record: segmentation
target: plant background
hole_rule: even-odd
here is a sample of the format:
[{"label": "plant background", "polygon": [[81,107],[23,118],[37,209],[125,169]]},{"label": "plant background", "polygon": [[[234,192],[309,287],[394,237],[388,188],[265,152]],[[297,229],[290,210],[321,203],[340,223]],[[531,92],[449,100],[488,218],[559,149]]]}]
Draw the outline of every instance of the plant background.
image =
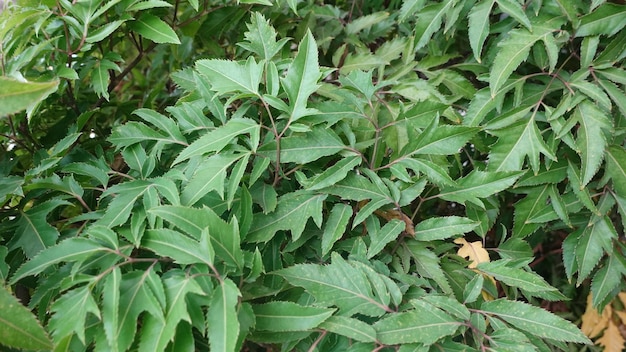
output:
[{"label": "plant background", "polygon": [[626,201],[625,97],[626,6],[620,2],[543,0],[351,1],[252,0],[244,1],[27,0],[9,4],[0,15],[0,204],[0,280],[0,344],[28,350],[178,351],[209,350],[384,351],[482,351],[623,350]]}]

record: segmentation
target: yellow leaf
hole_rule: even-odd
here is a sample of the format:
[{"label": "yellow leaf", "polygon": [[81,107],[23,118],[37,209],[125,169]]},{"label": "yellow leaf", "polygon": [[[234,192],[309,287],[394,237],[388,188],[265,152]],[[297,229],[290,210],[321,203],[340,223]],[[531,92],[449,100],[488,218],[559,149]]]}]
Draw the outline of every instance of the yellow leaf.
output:
[{"label": "yellow leaf", "polygon": [[601,315],[599,313],[593,306],[592,301],[592,297],[590,293],[587,298],[587,303],[586,310],[582,317],[582,324],[581,329],[584,334],[590,338],[598,336],[607,326],[610,320],[612,313],[612,309],[610,305],[606,305]]},{"label": "yellow leaf", "polygon": [[622,311],[615,311],[616,315],[617,314],[621,321],[622,325],[626,325],[626,312]]},{"label": "yellow leaf", "polygon": [[605,347],[604,352],[622,352],[624,349],[625,341],[620,332],[617,326],[611,321],[609,321],[608,326],[605,331],[603,335],[600,339],[596,340],[596,344]]},{"label": "yellow leaf", "polygon": [[621,301],[623,306],[626,307],[626,292],[622,292],[618,293],[618,296],[620,300]]},{"label": "yellow leaf", "polygon": [[454,243],[461,244],[462,246],[457,253],[461,257],[467,258],[472,262],[467,266],[470,268],[476,268],[479,263],[485,262],[489,262],[490,260],[488,252],[482,247],[482,242],[478,241],[469,243],[463,238],[458,238],[454,240]]}]

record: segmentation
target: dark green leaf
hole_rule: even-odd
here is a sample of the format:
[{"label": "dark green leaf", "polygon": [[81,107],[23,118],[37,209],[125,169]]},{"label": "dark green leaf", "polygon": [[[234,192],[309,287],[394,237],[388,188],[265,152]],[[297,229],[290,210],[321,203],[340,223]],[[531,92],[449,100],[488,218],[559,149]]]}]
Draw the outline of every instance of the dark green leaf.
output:
[{"label": "dark green leaf", "polygon": [[135,21],[130,23],[131,30],[156,43],[163,43],[180,44],[179,38],[170,26],[162,20],[155,16],[150,14],[144,13]]},{"label": "dark green leaf", "polygon": [[22,349],[35,350],[50,350],[53,346],[45,330],[30,311],[24,306],[9,292],[4,288],[0,288],[0,340],[4,346]]},{"label": "dark green leaf", "polygon": [[269,303],[252,306],[256,320],[255,328],[258,330],[282,332],[287,331],[304,331],[316,328],[333,314],[335,309],[324,308],[308,306],[304,306],[291,302],[274,301]]},{"label": "dark green leaf", "polygon": [[210,306],[207,312],[207,320],[209,321],[208,334],[209,340],[211,347],[211,351],[224,352],[235,352],[235,348],[239,332],[239,324],[236,310],[240,293],[236,285],[230,279],[226,278],[216,287],[211,298]]}]

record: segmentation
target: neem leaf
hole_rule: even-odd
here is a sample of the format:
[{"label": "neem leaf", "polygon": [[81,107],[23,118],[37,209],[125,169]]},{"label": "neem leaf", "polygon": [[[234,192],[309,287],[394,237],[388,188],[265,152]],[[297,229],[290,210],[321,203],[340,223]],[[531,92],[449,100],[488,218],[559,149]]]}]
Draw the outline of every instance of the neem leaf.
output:
[{"label": "neem leaf", "polygon": [[558,293],[557,289],[547,283],[542,277],[535,273],[526,271],[522,269],[511,267],[506,264],[510,262],[506,260],[500,260],[492,262],[483,262],[478,265],[477,269],[510,286],[517,287],[531,293],[550,292],[554,292]]},{"label": "neem leaf", "polygon": [[350,219],[353,213],[352,207],[346,204],[338,203],[333,206],[324,228],[321,247],[322,251],[322,255],[326,255],[330,250],[335,242],[341,238],[345,232]]},{"label": "neem leaf", "polygon": [[594,105],[587,101],[580,103],[575,111],[575,115],[581,125],[578,131],[576,142],[578,148],[581,155],[582,166],[581,175],[581,188],[588,184],[599,169],[604,157],[607,143],[604,131],[612,128],[611,121],[605,113]]},{"label": "neem leaf", "polygon": [[57,90],[58,81],[48,82],[23,82],[5,77],[0,77],[0,117],[27,109],[37,103],[43,100],[50,94]]},{"label": "neem leaf", "polygon": [[209,321],[208,334],[211,351],[227,352],[234,351],[238,338],[240,325],[237,318],[237,309],[238,299],[241,295],[238,288],[229,278],[225,278],[216,288],[212,296],[209,308],[207,312],[207,321]]},{"label": "neem leaf", "polygon": [[448,216],[446,217],[438,217],[427,219],[418,223],[415,227],[415,237],[417,240],[424,241],[439,240],[453,237],[457,235],[466,233],[471,231],[478,226],[477,222],[468,218],[456,216]]},{"label": "neem leaf", "polygon": [[208,79],[212,89],[220,94],[233,93],[239,93],[250,94],[255,96],[259,96],[258,88],[261,81],[263,70],[263,66],[255,61],[251,56],[245,63],[219,59],[205,59],[196,61],[196,70]]},{"label": "neem leaf", "polygon": [[495,2],[495,0],[483,0],[472,7],[468,16],[468,32],[470,43],[475,58],[480,64],[481,60],[481,55],[483,44],[489,33],[490,21],[490,13]]},{"label": "neem leaf", "polygon": [[390,298],[377,295],[372,289],[372,285],[366,273],[342,258],[334,251],[332,257],[332,263],[327,265],[307,264],[298,264],[285,269],[278,270],[273,274],[280,275],[292,285],[302,287],[315,298],[317,305],[337,306],[342,315],[352,315],[358,313],[369,316],[380,316],[391,309],[387,306]]},{"label": "neem leaf", "polygon": [[76,333],[81,342],[85,343],[85,322],[87,314],[91,313],[100,319],[100,312],[96,303],[93,297],[89,286],[82,286],[66,293],[52,305],[51,310],[54,313],[50,320],[49,325],[55,340],[58,341],[65,337]]},{"label": "neem leaf", "polygon": [[621,30],[626,24],[626,6],[610,3],[606,3],[596,9],[591,13],[580,18],[581,23],[576,32],[576,37],[583,37],[595,35],[603,35],[612,36]]},{"label": "neem leaf", "polygon": [[144,12],[139,19],[130,23],[130,28],[144,37],[156,43],[163,43],[180,44],[180,41],[177,35],[169,25],[162,20],[155,16]]},{"label": "neem leaf", "polygon": [[161,256],[172,258],[176,262],[180,264],[190,264],[203,263],[211,266],[213,259],[210,253],[206,253],[197,241],[176,231],[167,229],[155,229],[151,230],[147,230],[142,239],[143,247],[153,251]]},{"label": "neem leaf", "polygon": [[0,340],[3,345],[15,348],[33,350],[48,350],[54,348],[46,332],[34,315],[11,294],[3,286],[0,290]]},{"label": "neem leaf", "polygon": [[362,342],[376,342],[376,332],[372,326],[360,320],[342,316],[331,316],[319,325],[319,328]]},{"label": "neem leaf", "polygon": [[481,306],[481,310],[486,311],[507,322],[519,329],[540,337],[561,341],[591,344],[592,343],[574,324],[543,309],[522,302],[501,299],[497,300],[484,302]]},{"label": "neem leaf", "polygon": [[304,331],[316,328],[324,321],[332,315],[335,309],[308,306],[304,306],[291,302],[274,301],[264,304],[252,306],[256,321],[255,329],[258,330],[282,332],[287,331]]},{"label": "neem leaf", "polygon": [[[322,127],[315,127],[310,132],[302,133],[295,133],[288,137],[280,139],[280,163],[291,163],[306,164],[328,155],[333,155],[345,149],[345,145],[333,130]],[[258,149],[258,154],[267,158],[272,161],[276,161],[278,145],[276,141],[272,141],[265,144]]]},{"label": "neem leaf", "polygon": [[243,48],[259,55],[260,59],[269,60],[277,54],[288,40],[286,37],[277,42],[276,39],[277,34],[274,28],[270,24],[268,20],[259,12],[254,12],[251,17],[251,22],[247,24],[248,31],[243,34],[246,41],[241,42],[237,44]]}]

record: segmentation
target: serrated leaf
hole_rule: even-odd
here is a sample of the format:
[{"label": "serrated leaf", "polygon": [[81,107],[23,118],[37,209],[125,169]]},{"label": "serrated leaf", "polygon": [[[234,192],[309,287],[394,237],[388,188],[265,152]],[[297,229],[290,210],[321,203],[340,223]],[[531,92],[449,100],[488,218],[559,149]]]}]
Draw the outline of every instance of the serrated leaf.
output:
[{"label": "serrated leaf", "polygon": [[308,219],[312,217],[317,225],[321,227],[322,217],[322,205],[327,196],[322,194],[314,194],[306,192],[296,192],[287,194],[280,197],[277,208],[273,213],[263,216],[259,215],[254,217],[252,228],[247,237],[247,242],[267,242],[274,236],[277,231],[284,230],[289,230],[292,234],[293,241],[297,240],[303,232]]},{"label": "serrated leaf", "polygon": [[102,297],[102,322],[107,341],[111,352],[119,352],[115,337],[115,333],[119,326],[119,309],[120,295],[121,271],[119,267],[114,267],[104,280],[104,285]]},{"label": "serrated leaf", "polygon": [[254,12],[251,17],[251,22],[247,24],[248,31],[244,33],[244,39],[247,40],[236,44],[247,50],[256,53],[260,59],[269,60],[277,54],[288,40],[285,38],[277,42],[276,37],[277,33],[274,29],[261,13],[257,12]]},{"label": "serrated leaf", "polygon": [[499,260],[492,262],[482,262],[477,267],[478,270],[494,277],[498,281],[510,286],[517,287],[525,291],[532,293],[551,292],[559,294],[558,290],[554,287],[548,284],[542,277],[535,273],[526,271],[522,269],[512,267],[506,265],[510,262],[506,260]]},{"label": "serrated leaf", "polygon": [[181,202],[185,205],[193,205],[210,192],[215,190],[220,197],[224,200],[224,185],[228,169],[238,160],[249,154],[216,154],[203,160],[195,170],[188,183],[183,188],[181,195]]},{"label": "serrated leaf", "polygon": [[340,316],[331,316],[319,325],[319,328],[362,342],[376,342],[376,332],[372,326],[360,320],[348,317]]},{"label": "serrated leaf", "polygon": [[278,301],[274,301],[265,304],[255,305],[252,306],[255,316],[256,321],[255,330],[282,332],[289,331],[304,331],[316,328],[333,314],[335,309],[307,306],[303,306],[292,302]]},{"label": "serrated leaf", "polygon": [[179,144],[186,145],[186,140],[180,131],[178,126],[175,121],[153,110],[141,108],[134,111],[133,113],[148,122],[155,126],[160,131],[166,132],[171,139],[179,142]]},{"label": "serrated leaf", "polygon": [[349,156],[339,161],[331,167],[326,169],[322,173],[308,179],[304,186],[309,191],[321,189],[332,185],[342,180],[347,176],[348,172],[352,171],[355,167],[361,164],[362,160],[361,156]]},{"label": "serrated leaf", "polygon": [[470,126],[479,126],[486,116],[490,112],[495,109],[498,103],[496,99],[491,94],[489,88],[486,87],[478,91],[470,102],[469,106],[463,119],[463,125]]},{"label": "serrated leaf", "polygon": [[417,240],[424,241],[440,240],[456,236],[457,235],[466,233],[471,231],[478,226],[477,222],[468,218],[456,216],[448,216],[444,217],[435,217],[419,222],[415,227],[415,237]]},{"label": "serrated leaf", "polygon": [[598,170],[604,158],[605,150],[607,144],[604,131],[612,128],[609,118],[599,109],[594,105],[586,101],[581,102],[575,111],[575,115],[581,125],[578,131],[576,142],[579,149],[578,151],[581,155],[582,166],[581,173],[581,183],[580,187],[586,186],[591,180]]},{"label": "serrated leaf", "polygon": [[626,114],[626,94],[619,88],[613,83],[607,80],[599,79],[598,82],[601,86],[618,108],[622,114]]},{"label": "serrated leaf", "polygon": [[101,196],[115,195],[113,199],[109,204],[103,216],[97,222],[97,224],[109,227],[117,226],[125,223],[130,215],[134,205],[138,198],[142,196],[152,185],[151,183],[145,180],[135,180],[116,185],[107,189]]},{"label": "serrated leaf", "polygon": [[380,343],[392,345],[393,344],[422,343],[428,345],[432,344],[444,337],[455,333],[459,327],[461,323],[454,318],[429,304],[424,302],[421,304],[414,304],[415,309],[405,312],[390,314],[373,325],[377,332],[377,336]]},{"label": "serrated leaf", "polygon": [[609,295],[614,292],[616,287],[622,282],[622,278],[626,273],[626,268],[621,260],[615,257],[617,255],[610,255],[604,263],[604,266],[597,271],[592,280],[591,287],[592,297],[593,295],[592,304],[595,309],[601,309],[603,308],[602,304]]},{"label": "serrated leaf", "polygon": [[64,337],[69,336],[75,333],[81,342],[85,343],[85,322],[87,314],[90,313],[100,318],[100,312],[96,303],[90,291],[90,286],[84,286],[72,290],[64,294],[52,305],[51,310],[53,313],[50,319],[49,326],[51,330],[55,341],[59,341]]},{"label": "serrated leaf", "polygon": [[211,351],[222,352],[235,352],[235,348],[239,333],[239,324],[236,311],[238,299],[241,295],[238,288],[229,278],[225,278],[215,289],[213,293],[207,314],[207,320],[209,321],[208,334]]},{"label": "serrated leaf", "polygon": [[137,20],[130,23],[131,30],[156,43],[163,43],[180,44],[180,41],[177,35],[169,25],[159,18],[153,15],[144,12]]},{"label": "serrated leaf", "polygon": [[25,110],[43,100],[50,94],[56,91],[59,83],[58,81],[46,82],[22,82],[6,77],[0,77],[0,116],[3,116]]},{"label": "serrated leaf", "polygon": [[426,0],[404,0],[401,7],[398,22],[402,22],[406,21],[409,17],[413,16],[415,13],[423,8]]},{"label": "serrated leaf", "polygon": [[148,0],[144,1],[140,1],[135,3],[127,8],[126,7],[126,11],[137,11],[161,7],[172,7],[173,5],[165,1],[157,0]]},{"label": "serrated leaf", "polygon": [[336,252],[332,252],[332,263],[327,265],[307,264],[298,264],[288,268],[275,271],[274,274],[282,276],[292,285],[302,287],[315,298],[317,305],[335,306],[339,308],[341,315],[349,316],[358,313],[369,316],[380,316],[391,309],[388,306],[388,298],[377,296],[372,289],[372,285],[365,272],[353,266],[342,258]]},{"label": "serrated leaf", "polygon": [[213,262],[213,258],[210,254],[205,252],[198,242],[176,231],[167,229],[154,229],[152,230],[147,230],[142,239],[142,243],[145,248],[151,250],[161,256],[171,258],[177,263],[185,265],[203,263],[212,266]]},{"label": "serrated leaf", "polygon": [[626,6],[611,3],[607,3],[602,5],[589,14],[584,15],[580,19],[580,25],[576,31],[576,37],[582,37],[594,35],[602,35],[613,36],[623,28],[626,24]]},{"label": "serrated leaf", "polygon": [[416,138],[410,141],[399,154],[407,156],[418,154],[445,155],[450,155],[458,153],[461,148],[480,130],[475,127],[443,125],[439,125],[439,119],[435,118],[427,128]]},{"label": "serrated leaf", "polygon": [[498,142],[492,146],[489,156],[489,169],[495,171],[516,171],[521,170],[526,156],[528,156],[529,162],[535,173],[539,173],[540,161],[540,153],[556,162],[556,157],[545,142],[533,118],[526,121],[522,121],[504,129],[492,132],[498,138]]},{"label": "serrated leaf", "polygon": [[413,260],[415,262],[417,273],[421,276],[434,280],[444,293],[449,294],[453,291],[441,266],[440,259],[435,253],[427,248],[425,243],[414,240],[406,242],[406,245]]},{"label": "serrated leaf", "polygon": [[341,203],[336,203],[333,207],[327,220],[324,229],[321,246],[322,252],[322,256],[325,256],[330,250],[335,242],[341,238],[344,234],[350,219],[353,213],[352,209],[349,205]]},{"label": "serrated leaf", "polygon": [[604,347],[604,352],[616,352],[623,351],[625,347],[626,341],[623,336],[618,325],[612,321],[608,321],[608,326],[604,332],[603,336],[596,340],[596,344]]},{"label": "serrated leaf", "polygon": [[298,53],[289,67],[286,76],[281,80],[281,84],[289,100],[289,117],[291,121],[295,121],[300,118],[311,114],[313,110],[307,108],[307,101],[310,95],[314,93],[319,87],[317,83],[321,77],[321,73],[319,69],[317,45],[310,31],[307,32],[299,46]]},{"label": "serrated leaf", "polygon": [[108,140],[119,149],[150,140],[160,143],[171,144],[171,143],[184,145],[184,143],[172,137],[154,130],[141,122],[132,121],[114,129]]},{"label": "serrated leaf", "polygon": [[115,20],[117,21],[112,21],[104,25],[93,31],[89,31],[90,35],[86,37],[85,42],[90,43],[96,43],[101,41],[106,38],[114,32],[118,27],[126,21],[124,20]]},{"label": "serrated leaf", "polygon": [[542,187],[538,187],[530,191],[527,196],[516,203],[515,208],[513,234],[514,238],[524,238],[535,232],[540,226],[540,224],[534,223],[531,219],[541,214],[545,213],[546,204],[550,193],[550,188],[547,184]]},{"label": "serrated leaf", "polygon": [[455,182],[451,179],[446,169],[433,162],[426,159],[410,158],[402,158],[397,164],[404,166],[411,169],[417,173],[422,173],[432,182],[437,185],[444,186],[454,186]]},{"label": "serrated leaf", "polygon": [[426,6],[417,15],[418,18],[416,23],[415,32],[414,50],[418,50],[426,45],[436,31],[440,29],[444,17],[448,12],[455,5],[455,1],[451,0],[447,0],[447,1]]},{"label": "serrated leaf", "polygon": [[564,341],[590,344],[591,342],[575,325],[541,308],[530,305],[522,302],[501,299],[485,302],[481,305],[481,309],[489,313],[493,314],[517,328],[542,338],[547,338],[559,341]]},{"label": "serrated leaf", "polygon": [[[314,127],[311,132],[303,133],[295,133],[289,137],[282,138],[280,142],[280,163],[287,163],[292,162],[300,164],[306,164],[316,160],[322,157],[335,154],[343,150],[345,146],[341,140],[334,131],[321,127]],[[259,148],[258,153],[272,161],[277,161],[277,144],[275,140],[265,144]]]},{"label": "serrated leaf", "polygon": [[57,228],[50,225],[47,220],[48,215],[58,207],[72,204],[60,199],[53,199],[37,205],[24,212],[22,212],[16,222],[15,232],[8,246],[10,250],[17,248],[21,248],[24,253],[28,258],[32,258],[41,251],[54,245],[59,235]]},{"label": "serrated leaf", "polygon": [[522,7],[518,1],[514,0],[496,0],[501,11],[511,16],[517,21],[526,27],[528,30],[532,31],[532,26]]},{"label": "serrated leaf", "polygon": [[118,351],[124,351],[128,349],[135,338],[137,326],[137,319],[142,312],[147,312],[163,322],[163,308],[150,284],[151,281],[157,281],[161,286],[161,278],[150,268],[145,271],[133,271],[122,276],[122,280],[120,284],[120,289],[119,310],[118,314],[120,323],[114,333],[114,340],[117,344]]},{"label": "serrated leaf", "polygon": [[387,244],[397,239],[398,235],[406,229],[406,224],[403,220],[394,219],[385,224],[381,229],[367,229],[370,237],[370,245],[367,254],[367,258],[370,259],[382,251]]},{"label": "serrated leaf", "polygon": [[607,149],[606,158],[606,165],[607,163],[606,172],[612,180],[613,188],[618,195],[622,197],[626,197],[626,150],[622,147],[616,145],[612,145]]},{"label": "serrated leaf", "polygon": [[444,187],[439,195],[443,199],[464,203],[468,201],[482,206],[482,202],[477,198],[484,198],[501,191],[511,186],[524,172],[485,172],[476,170],[457,181],[457,187]]},{"label": "serrated leaf", "polygon": [[577,284],[580,285],[584,279],[588,277],[591,272],[596,266],[606,251],[610,253],[613,247],[612,241],[618,237],[617,233],[610,220],[606,217],[603,218],[585,228],[578,240],[575,251],[578,265],[578,277]]},{"label": "serrated leaf", "polygon": [[250,57],[245,63],[233,61],[217,59],[205,59],[196,61],[196,70],[207,78],[211,86],[211,89],[215,91],[220,95],[230,93],[241,93],[259,96],[258,88],[261,81],[263,70],[263,66],[256,62],[254,58]]},{"label": "serrated leaf", "polygon": [[50,350],[53,346],[46,332],[33,314],[9,292],[4,287],[0,289],[0,340],[4,346],[22,349],[35,350]]},{"label": "serrated leaf", "polygon": [[55,246],[50,247],[43,250],[30,260],[24,263],[13,275],[11,279],[11,284],[14,284],[21,279],[27,276],[36,275],[55,264],[62,262],[67,262],[83,260],[99,252],[106,252],[110,251],[108,248],[104,247],[96,242],[85,238],[71,238],[61,242]]},{"label": "serrated leaf", "polygon": [[484,0],[471,8],[468,18],[468,33],[471,47],[475,58],[480,64],[481,60],[481,56],[483,45],[489,33],[490,24],[489,21],[491,11],[496,0]]}]

